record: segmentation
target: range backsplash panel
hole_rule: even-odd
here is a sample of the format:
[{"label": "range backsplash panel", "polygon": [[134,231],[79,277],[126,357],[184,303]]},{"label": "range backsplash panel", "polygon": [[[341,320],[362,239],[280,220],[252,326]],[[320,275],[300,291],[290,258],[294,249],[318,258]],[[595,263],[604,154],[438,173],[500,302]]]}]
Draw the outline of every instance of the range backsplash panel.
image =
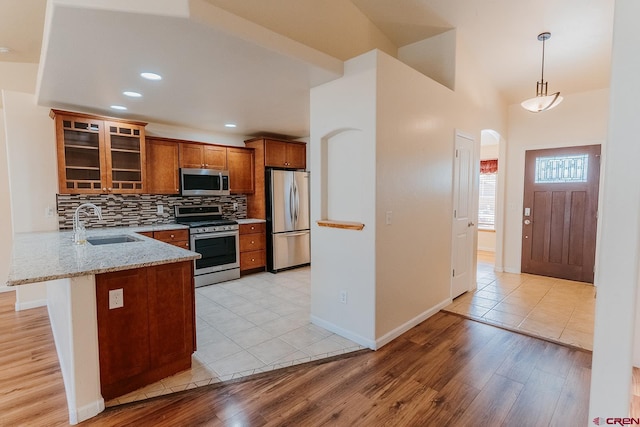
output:
[{"label": "range backsplash panel", "polygon": [[[90,228],[125,226],[135,226],[175,223],[174,206],[183,206],[205,204],[217,204],[222,206],[223,216],[229,219],[242,219],[247,217],[247,198],[243,195],[217,196],[198,196],[186,197],[175,195],[135,194],[128,195],[116,194],[94,195],[77,195],[57,194],[57,211],[60,230],[73,229],[73,218],[76,208],[83,203],[92,203],[101,208],[103,220],[99,221],[90,208],[81,210],[80,217],[85,227]],[[163,205],[163,214],[158,214],[158,205]],[[234,211],[234,203],[238,203],[238,208]]]}]

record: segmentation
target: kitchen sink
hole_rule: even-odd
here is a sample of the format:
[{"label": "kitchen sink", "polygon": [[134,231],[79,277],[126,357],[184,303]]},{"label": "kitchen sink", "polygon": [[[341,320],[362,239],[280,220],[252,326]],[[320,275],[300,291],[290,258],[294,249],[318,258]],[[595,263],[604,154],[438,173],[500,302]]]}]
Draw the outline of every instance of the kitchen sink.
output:
[{"label": "kitchen sink", "polygon": [[112,236],[89,237],[85,240],[92,245],[104,245],[109,244],[124,243],[141,241],[141,239],[136,238],[129,235],[116,235]]}]

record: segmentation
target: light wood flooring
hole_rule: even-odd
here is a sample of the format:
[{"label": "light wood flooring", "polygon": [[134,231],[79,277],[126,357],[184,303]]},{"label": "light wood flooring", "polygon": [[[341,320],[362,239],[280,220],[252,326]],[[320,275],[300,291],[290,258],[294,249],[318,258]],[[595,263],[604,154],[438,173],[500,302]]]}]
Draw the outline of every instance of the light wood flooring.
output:
[{"label": "light wood flooring", "polygon": [[595,316],[595,287],[585,283],[525,274],[498,273],[494,271],[493,253],[488,252],[478,252],[477,288],[475,292],[468,292],[457,298],[444,310],[477,320],[527,334],[589,350],[593,349],[593,331]]},{"label": "light wood flooring", "polygon": [[[469,426],[586,425],[591,367],[591,353],[530,337],[441,312],[435,315],[376,352],[365,351],[324,363],[314,362],[257,375],[238,382],[213,385],[112,408],[80,425],[115,426],[190,426],[197,425],[220,426],[320,426],[324,425]],[[13,312],[14,293],[0,294],[0,325],[2,345],[0,357],[0,426],[51,426],[68,425],[64,389],[45,308]]]}]

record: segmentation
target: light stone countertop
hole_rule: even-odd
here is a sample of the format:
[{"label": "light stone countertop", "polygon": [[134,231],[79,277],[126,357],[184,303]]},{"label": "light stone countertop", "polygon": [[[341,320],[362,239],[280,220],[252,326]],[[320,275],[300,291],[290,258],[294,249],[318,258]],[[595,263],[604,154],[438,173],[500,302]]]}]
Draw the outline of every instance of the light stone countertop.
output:
[{"label": "light stone countertop", "polygon": [[135,233],[139,231],[155,231],[188,228],[179,224],[165,224],[161,225],[134,227],[87,228],[87,238],[114,235],[130,235],[141,241],[100,245],[92,245],[88,243],[81,245],[73,244],[73,231],[59,231],[24,233],[18,233],[13,236],[12,254],[7,285],[12,286],[58,279],[88,275],[198,259],[202,255]]},{"label": "light stone countertop", "polygon": [[247,218],[245,219],[241,219],[235,220],[239,223],[237,224],[244,224],[259,223],[263,223],[267,221],[265,219]]}]

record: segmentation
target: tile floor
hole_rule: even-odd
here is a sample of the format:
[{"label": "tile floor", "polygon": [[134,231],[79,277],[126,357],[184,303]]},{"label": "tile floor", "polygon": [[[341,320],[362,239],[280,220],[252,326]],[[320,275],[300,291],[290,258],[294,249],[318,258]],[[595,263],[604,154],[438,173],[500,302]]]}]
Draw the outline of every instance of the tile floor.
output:
[{"label": "tile floor", "polygon": [[364,347],[310,323],[310,267],[304,267],[276,274],[260,273],[246,276],[240,279],[196,289],[196,313],[198,349],[194,355],[191,370],[180,373],[108,402],[107,407],[255,374],[363,349]]},{"label": "tile floor", "polygon": [[590,284],[527,274],[498,273],[493,270],[493,259],[491,253],[479,252],[478,259],[477,290],[473,292],[468,292],[457,298],[443,310],[461,314],[470,318],[516,331],[520,331],[557,342],[582,348],[592,350],[595,303],[595,288]]}]

